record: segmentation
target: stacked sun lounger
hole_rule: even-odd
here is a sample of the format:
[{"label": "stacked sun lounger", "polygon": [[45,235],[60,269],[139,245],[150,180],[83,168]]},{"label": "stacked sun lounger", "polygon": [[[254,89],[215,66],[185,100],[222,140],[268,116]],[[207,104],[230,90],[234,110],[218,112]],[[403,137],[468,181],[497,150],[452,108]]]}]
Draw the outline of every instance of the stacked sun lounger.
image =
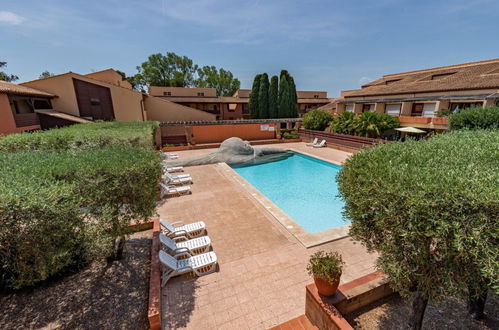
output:
[{"label": "stacked sun lounger", "polygon": [[164,219],[160,219],[161,232],[159,236],[161,244],[161,249],[159,252],[159,258],[162,269],[162,287],[166,284],[170,278],[187,273],[192,273],[198,276],[203,276],[215,272],[217,265],[217,257],[215,252],[210,251],[211,245],[211,240],[206,234],[206,230],[205,223],[202,221],[186,224],[182,222],[176,222],[170,223]]},{"label": "stacked sun lounger", "polygon": [[178,174],[175,173],[183,171],[183,166],[171,167],[165,164],[162,164],[163,169],[163,173],[160,184],[161,188],[161,198],[167,197],[178,196],[192,193],[190,185],[187,184],[193,184],[193,180],[190,174],[186,174],[182,173]]},{"label": "stacked sun lounger", "polygon": [[326,145],[326,140],[323,139],[321,142],[318,142],[318,138],[314,138],[311,142],[306,144],[308,146],[315,147],[313,148],[318,148],[325,147]]}]

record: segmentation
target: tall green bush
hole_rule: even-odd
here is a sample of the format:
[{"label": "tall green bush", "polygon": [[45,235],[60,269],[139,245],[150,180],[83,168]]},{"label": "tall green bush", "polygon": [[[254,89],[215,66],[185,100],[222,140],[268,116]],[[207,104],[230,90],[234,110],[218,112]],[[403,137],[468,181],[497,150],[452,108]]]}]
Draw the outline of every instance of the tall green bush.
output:
[{"label": "tall green bush", "polygon": [[336,117],[334,117],[330,124],[331,131],[340,134],[348,134],[353,135],[355,132],[355,120],[356,122],[355,114],[351,112],[342,112]]},{"label": "tall green bush", "polygon": [[252,119],[258,119],[259,117],[259,95],[260,87],[261,75],[259,74],[254,77],[252,88],[250,95],[249,104],[249,109],[250,115]]},{"label": "tall green bush", "polygon": [[265,72],[260,77],[260,82],[258,98],[258,118],[260,118],[264,119],[269,118],[269,81],[268,76]]},{"label": "tall green bush", "polygon": [[278,90],[279,80],[278,78],[275,74],[271,79],[269,89],[269,118],[277,118],[278,116]]},{"label": "tall green bush", "polygon": [[10,153],[0,152],[0,281],[2,285],[15,289],[36,284],[70,266],[77,266],[94,259],[112,256],[115,252],[115,238],[124,236],[131,221],[144,219],[152,215],[155,209],[158,180],[160,173],[160,156],[155,152],[143,148],[115,146],[101,149],[66,152],[33,151]]},{"label": "tall green bush", "polygon": [[450,115],[449,120],[449,125],[450,129],[454,130],[461,129],[499,129],[499,106],[482,108],[484,107],[478,107],[467,109],[463,109],[458,113]]},{"label": "tall green bush", "polygon": [[413,292],[415,297],[414,312],[411,318],[411,328],[418,328],[428,299],[438,300],[448,295],[460,295],[468,287],[473,292],[479,292],[484,281],[495,292],[499,291],[498,227],[499,208],[499,131],[476,130],[472,131],[459,131],[438,135],[428,140],[380,145],[355,154],[347,160],[338,177],[339,189],[346,203],[344,215],[352,221],[350,235],[365,244],[369,250],[378,250],[377,267],[388,275],[391,286],[405,296]]},{"label": "tall green bush", "polygon": [[29,133],[14,134],[3,137],[0,137],[0,151],[6,151],[10,152],[28,150],[55,150],[59,151],[68,150],[72,150],[93,149],[116,145],[127,146],[135,146],[152,149],[155,143],[154,138],[155,131],[159,126],[158,122],[151,121],[147,122],[99,122],[73,125],[67,127]]},{"label": "tall green bush", "polygon": [[305,129],[316,130],[323,130],[328,127],[329,123],[333,120],[333,116],[329,113],[323,110],[314,109],[310,111],[303,116],[303,125]]}]

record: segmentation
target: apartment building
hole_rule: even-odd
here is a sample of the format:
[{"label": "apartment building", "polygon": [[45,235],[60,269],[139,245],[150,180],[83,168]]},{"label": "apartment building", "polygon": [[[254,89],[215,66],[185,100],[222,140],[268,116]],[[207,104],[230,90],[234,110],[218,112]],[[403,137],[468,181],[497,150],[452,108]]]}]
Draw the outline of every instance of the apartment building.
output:
[{"label": "apartment building", "polygon": [[[148,94],[157,97],[161,97],[175,103],[194,108],[216,115],[217,119],[224,120],[249,119],[250,115],[248,106],[251,90],[247,89],[239,89],[230,97],[217,96],[216,88],[191,88],[150,86]],[[297,91],[299,114],[302,115],[308,111],[330,103],[330,100],[327,96],[327,92],[319,91]]]},{"label": "apartment building", "polygon": [[333,102],[337,113],[348,111],[358,113],[369,111],[387,114],[398,117],[403,126],[440,130],[447,129],[448,119],[441,114],[447,110],[454,111],[471,107],[499,105],[499,59],[488,60],[399,73],[386,75],[381,78],[364,85],[360,89],[343,91],[340,97]]}]

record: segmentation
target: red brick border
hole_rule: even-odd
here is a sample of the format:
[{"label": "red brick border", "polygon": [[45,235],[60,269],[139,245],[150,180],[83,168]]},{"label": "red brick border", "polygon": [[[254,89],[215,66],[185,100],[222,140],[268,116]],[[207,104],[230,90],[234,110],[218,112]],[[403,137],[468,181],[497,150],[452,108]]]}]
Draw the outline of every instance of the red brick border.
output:
[{"label": "red brick border", "polygon": [[153,225],[153,236],[152,240],[150,273],[149,292],[148,315],[149,325],[151,330],[157,330],[161,329],[161,273],[158,253],[160,246],[159,237],[160,229],[159,218],[152,219]]},{"label": "red brick border", "polygon": [[319,295],[316,287],[313,283],[306,286],[306,311],[305,315],[317,326],[321,329],[353,329],[347,321],[343,318],[342,314],[347,314],[393,293],[386,280],[386,275],[381,272],[374,272],[339,286],[338,290],[332,297],[326,297]]}]

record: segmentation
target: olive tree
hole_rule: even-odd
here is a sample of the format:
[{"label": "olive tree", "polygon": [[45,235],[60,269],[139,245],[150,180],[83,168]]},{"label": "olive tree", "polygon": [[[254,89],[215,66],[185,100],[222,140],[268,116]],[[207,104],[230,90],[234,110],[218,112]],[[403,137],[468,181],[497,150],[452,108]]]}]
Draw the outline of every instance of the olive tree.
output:
[{"label": "olive tree", "polygon": [[355,154],[347,160],[343,169],[338,176],[340,193],[346,202],[344,214],[352,221],[350,235],[364,244],[367,248],[379,252],[377,267],[388,275],[392,287],[404,297],[413,296],[413,312],[408,323],[411,329],[420,329],[428,299],[437,301],[448,295],[466,295],[466,288],[475,296],[483,295],[484,287],[499,292],[499,259],[499,227],[497,222],[499,212],[499,131],[478,130],[474,131],[458,131],[439,135],[425,141],[411,141],[377,146]]}]

